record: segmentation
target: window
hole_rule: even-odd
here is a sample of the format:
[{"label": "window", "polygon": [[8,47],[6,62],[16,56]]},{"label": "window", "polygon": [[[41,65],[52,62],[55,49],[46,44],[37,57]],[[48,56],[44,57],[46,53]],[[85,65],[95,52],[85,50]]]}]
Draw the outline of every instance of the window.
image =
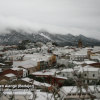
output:
[{"label": "window", "polygon": [[85,75],[86,77],[86,74]]},{"label": "window", "polygon": [[63,78],[65,76],[63,73]]},{"label": "window", "polygon": [[33,71],[34,72],[35,72],[34,68]]},{"label": "window", "polygon": [[72,94],[69,93],[68,95],[70,96]]},{"label": "window", "polygon": [[76,95],[76,93],[74,93],[71,95]]},{"label": "window", "polygon": [[95,74],[93,74],[93,77],[95,77]]}]

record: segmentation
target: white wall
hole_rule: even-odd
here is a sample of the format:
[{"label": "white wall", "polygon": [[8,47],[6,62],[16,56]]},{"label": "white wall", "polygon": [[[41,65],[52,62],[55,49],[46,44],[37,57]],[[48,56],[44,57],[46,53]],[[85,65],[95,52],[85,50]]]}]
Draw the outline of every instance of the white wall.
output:
[{"label": "white wall", "polygon": [[28,71],[25,69],[23,69],[23,77],[27,77],[25,76],[28,75]]},{"label": "white wall", "polygon": [[63,77],[73,77],[73,73],[71,72],[61,72],[60,76],[61,75]]},{"label": "white wall", "polygon": [[64,64],[66,67],[68,64],[69,60],[65,59],[57,59],[57,63],[62,64]]},{"label": "white wall", "polygon": [[91,54],[91,59],[96,59],[100,58],[100,55],[96,55],[92,56]]},{"label": "white wall", "polygon": [[[84,74],[84,78],[91,79],[98,79],[99,75],[99,73],[95,71],[91,72],[93,71],[87,71],[89,72],[85,71],[83,72]],[[95,75],[94,77],[92,76]],[[86,73],[86,77],[85,75]]]},{"label": "white wall", "polygon": [[93,51],[94,52],[100,51],[100,46],[94,46]]}]

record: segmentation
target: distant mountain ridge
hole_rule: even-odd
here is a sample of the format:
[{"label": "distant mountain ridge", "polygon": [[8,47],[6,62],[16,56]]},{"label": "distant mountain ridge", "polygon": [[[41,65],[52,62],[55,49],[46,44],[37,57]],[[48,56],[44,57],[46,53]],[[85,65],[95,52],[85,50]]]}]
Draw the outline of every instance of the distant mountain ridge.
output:
[{"label": "distant mountain ridge", "polygon": [[45,43],[50,42],[56,42],[59,46],[63,46],[67,45],[72,46],[77,46],[78,42],[79,39],[81,38],[83,45],[84,46],[99,46],[100,44],[100,40],[95,39],[86,37],[82,35],[75,36],[71,34],[65,34],[67,35],[59,34],[52,34],[48,32],[44,31],[40,31],[36,33],[35,32],[30,34],[23,32],[18,32],[14,30],[11,30],[10,33],[8,33],[0,34],[0,45],[4,44],[5,45],[19,44],[20,41],[25,40],[30,40],[32,42],[41,42]]}]

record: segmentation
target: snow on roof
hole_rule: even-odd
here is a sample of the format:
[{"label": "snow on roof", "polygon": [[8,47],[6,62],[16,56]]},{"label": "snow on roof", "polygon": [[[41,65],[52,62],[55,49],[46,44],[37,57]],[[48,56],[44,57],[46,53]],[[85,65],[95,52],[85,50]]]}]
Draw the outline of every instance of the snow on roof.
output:
[{"label": "snow on roof", "polygon": [[[72,87],[74,86],[65,86],[60,89],[60,90],[62,90],[58,93],[62,93],[61,92],[61,91],[64,92],[67,96],[67,93],[80,93],[80,89],[76,86]],[[94,86],[89,86],[88,90],[86,90],[83,86],[82,88],[82,92],[85,93],[88,91],[89,92],[93,91],[91,92],[95,91],[95,90]],[[100,90],[100,86],[99,89],[97,90]]]},{"label": "snow on roof", "polygon": [[30,97],[27,99],[32,99],[33,97],[33,95],[31,91],[29,90],[26,91],[26,89],[13,89],[13,93],[12,90],[8,89],[5,89],[3,93],[5,95],[12,95],[14,93],[15,96],[18,95],[26,96],[25,95]]},{"label": "snow on roof", "polygon": [[18,71],[22,70],[22,68],[10,68],[13,70],[17,70]]},{"label": "snow on roof", "polygon": [[17,75],[11,73],[9,74],[3,75],[7,77],[12,77]]},{"label": "snow on roof", "polygon": [[[21,80],[31,83],[33,83],[35,85],[39,86],[43,86],[50,87],[51,85],[47,83],[42,83],[29,78],[22,78]],[[32,80],[33,80],[33,81],[32,82]]]},{"label": "snow on roof", "polygon": [[30,68],[35,67],[35,65],[29,64],[25,65],[22,65],[23,68]]},{"label": "snow on roof", "polygon": [[78,65],[82,64],[82,62],[74,61],[68,61],[71,63],[78,64]]},{"label": "snow on roof", "polygon": [[38,72],[40,71],[32,73],[30,74],[35,75],[40,75],[45,76],[46,75],[47,76],[56,74],[53,72]]},{"label": "snow on roof", "polygon": [[36,48],[32,48],[32,50],[36,50]]},{"label": "snow on roof", "polygon": [[94,61],[90,61],[88,60],[89,61],[84,61],[80,62],[76,61],[69,61],[70,63],[79,64],[77,65],[81,64],[79,65],[86,63],[87,64],[98,63]]},{"label": "snow on roof", "polygon": [[26,72],[27,72],[27,70],[23,68],[23,71]]},{"label": "snow on roof", "polygon": [[92,61],[84,61],[84,63],[89,64],[96,63],[98,62]]},{"label": "snow on roof", "polygon": [[0,65],[4,65],[6,64],[0,63]]},{"label": "snow on roof", "polygon": [[84,53],[76,53],[73,55],[84,55],[84,56],[88,54]]},{"label": "snow on roof", "polygon": [[54,55],[45,54],[46,57],[52,57]]},{"label": "snow on roof", "polygon": [[93,66],[87,65],[88,66],[84,66],[84,68],[95,68]]},{"label": "snow on roof", "polygon": [[[8,96],[9,95],[13,95],[13,92],[16,98],[16,94],[18,96],[19,95],[24,97],[26,95],[28,98],[28,100],[32,100],[33,98],[33,93],[29,90],[30,91],[27,90],[26,92],[26,89],[14,89],[12,93],[12,90],[8,89],[10,90],[6,89],[5,89],[3,93],[3,94]],[[53,95],[54,94],[49,93],[36,91],[36,96],[37,96],[35,100],[50,100],[48,99],[53,100],[54,100]]]},{"label": "snow on roof", "polygon": [[48,49],[48,47],[46,46],[42,46],[41,49]]},{"label": "snow on roof", "polygon": [[100,69],[98,68],[83,68],[83,71],[98,71]]},{"label": "snow on roof", "polygon": [[34,80],[33,84],[39,86],[51,87],[51,85],[47,83],[45,83],[39,82]]},{"label": "snow on roof", "polygon": [[86,71],[84,72],[93,71],[91,72],[95,71],[98,72],[99,68],[80,68],[78,72],[82,72]]},{"label": "snow on roof", "polygon": [[36,100],[54,100],[53,94],[44,92],[35,92],[37,93],[37,97]]},{"label": "snow on roof", "polygon": [[[66,95],[68,95],[66,93],[75,93],[79,92],[79,88],[78,90],[77,86],[72,87],[74,86],[65,86],[60,89],[61,91],[59,93],[62,91],[65,92]],[[86,92],[86,90],[82,88],[82,92]]]},{"label": "snow on roof", "polygon": [[55,78],[65,79],[69,79],[66,77],[61,77],[60,75],[56,75]]},{"label": "snow on roof", "polygon": [[[53,72],[56,73],[54,72],[58,73],[61,72],[57,69],[51,69],[49,71]],[[47,68],[47,70],[48,70],[48,69]]]},{"label": "snow on roof", "polygon": [[30,59],[37,62],[44,61],[44,59],[40,58],[32,58],[34,59]]},{"label": "snow on roof", "polygon": [[81,66],[80,64],[79,66],[75,66],[74,69],[79,69],[83,67]]},{"label": "snow on roof", "polygon": [[74,70],[70,68],[66,69],[64,69],[60,72],[73,72]]},{"label": "snow on roof", "polygon": [[21,80],[28,82],[32,81],[34,79],[31,79],[27,77],[28,78],[22,78]]},{"label": "snow on roof", "polygon": [[68,59],[61,59],[59,60],[65,61]]}]

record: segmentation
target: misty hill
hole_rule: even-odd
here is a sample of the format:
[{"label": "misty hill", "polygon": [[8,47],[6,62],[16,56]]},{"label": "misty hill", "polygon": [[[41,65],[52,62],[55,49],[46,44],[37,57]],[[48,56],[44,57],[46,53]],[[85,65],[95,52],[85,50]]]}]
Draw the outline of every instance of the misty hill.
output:
[{"label": "misty hill", "polygon": [[32,33],[30,34],[23,32],[22,31],[18,32],[14,30],[11,30],[10,33],[5,33],[0,35],[0,44],[9,45],[15,44],[19,44],[20,41],[25,40],[30,40],[32,42],[41,42],[46,43],[51,41],[52,42],[56,42],[59,46],[63,46],[67,45],[72,46],[77,46],[79,38],[80,40],[80,37],[83,43],[83,46],[95,46],[100,45],[100,40],[95,39],[86,37],[82,35],[75,36],[70,34],[63,35],[61,34],[52,34],[45,31],[40,31],[36,33]]}]

